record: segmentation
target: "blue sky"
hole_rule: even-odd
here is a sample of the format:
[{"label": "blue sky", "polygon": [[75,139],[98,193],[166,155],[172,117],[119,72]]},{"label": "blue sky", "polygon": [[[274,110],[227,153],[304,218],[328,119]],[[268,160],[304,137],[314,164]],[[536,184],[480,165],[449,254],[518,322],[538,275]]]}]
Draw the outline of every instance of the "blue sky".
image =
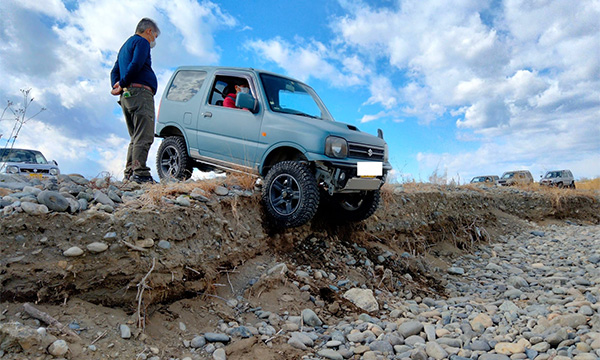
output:
[{"label": "blue sky", "polygon": [[[121,178],[128,138],[120,109],[110,94],[109,73],[120,45],[132,34],[139,19],[148,15],[159,23],[162,32],[152,53],[154,68],[159,78],[159,97],[174,68],[181,65],[221,65],[261,68],[295,77],[314,87],[337,121],[348,122],[373,135],[381,127],[388,142],[397,181],[425,181],[436,170],[462,182],[480,174],[496,174],[515,169],[529,169],[536,178],[547,170],[570,168],[577,177],[600,177],[600,4],[597,0],[563,1],[417,1],[240,1],[152,0],[139,1],[97,0],[71,1],[4,0],[0,8],[0,100],[19,101],[19,88],[33,88],[32,113],[42,106],[49,109],[25,125],[15,146],[38,148],[60,164],[62,172],[94,176],[105,170]],[[8,119],[0,122],[2,147],[13,123]],[[155,175],[154,160],[158,138],[148,158]]]}]

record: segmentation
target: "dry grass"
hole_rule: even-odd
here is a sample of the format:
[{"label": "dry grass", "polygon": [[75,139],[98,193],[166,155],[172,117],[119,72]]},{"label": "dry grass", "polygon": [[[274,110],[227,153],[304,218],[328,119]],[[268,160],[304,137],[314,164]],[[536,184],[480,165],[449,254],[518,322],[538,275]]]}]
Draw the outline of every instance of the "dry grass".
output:
[{"label": "dry grass", "polygon": [[253,190],[256,182],[258,178],[258,176],[251,174],[243,172],[227,172],[227,179],[229,183],[235,184],[239,186],[244,190]]},{"label": "dry grass", "polygon": [[576,181],[576,185],[577,189],[584,190],[600,190],[600,177],[596,177],[598,178],[590,179],[583,179],[580,181]]},{"label": "dry grass", "polygon": [[171,196],[191,193],[194,189],[199,188],[203,190],[207,193],[212,193],[217,186],[222,182],[223,178],[194,181],[186,182],[177,182],[162,184],[155,184],[149,187],[149,189],[142,195],[140,199],[143,203],[158,204],[160,203],[162,198],[166,196]]}]

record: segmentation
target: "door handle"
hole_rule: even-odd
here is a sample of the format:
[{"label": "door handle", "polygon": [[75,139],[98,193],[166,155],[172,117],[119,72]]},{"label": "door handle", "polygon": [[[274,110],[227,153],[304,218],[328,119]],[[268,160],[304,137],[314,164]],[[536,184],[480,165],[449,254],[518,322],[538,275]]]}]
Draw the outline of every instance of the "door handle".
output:
[{"label": "door handle", "polygon": [[208,118],[212,117],[212,113],[210,112],[207,112],[203,113],[203,115],[205,118],[208,117],[210,117]]}]

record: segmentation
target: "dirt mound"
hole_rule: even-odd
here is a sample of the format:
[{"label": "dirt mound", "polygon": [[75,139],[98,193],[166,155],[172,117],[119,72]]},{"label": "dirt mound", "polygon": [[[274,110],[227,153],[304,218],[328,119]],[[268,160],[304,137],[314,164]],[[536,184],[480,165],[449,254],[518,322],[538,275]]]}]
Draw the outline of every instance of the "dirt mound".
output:
[{"label": "dirt mound", "polygon": [[[577,223],[600,223],[599,198],[586,193],[566,189],[561,193],[510,189],[446,188],[432,186],[421,189],[406,186],[386,188],[383,204],[373,217],[359,224],[332,224],[323,220],[327,215],[318,213],[313,222],[298,228],[279,231],[265,225],[258,194],[220,196],[212,195],[208,201],[194,201],[186,207],[163,201],[142,205],[138,202],[118,207],[112,214],[93,209],[80,214],[54,213],[35,215],[16,213],[1,218],[0,298],[5,312],[0,321],[23,320],[21,302],[33,302],[66,323],[76,320],[88,330],[81,333],[86,346],[105,330],[111,331],[96,344],[108,354],[120,348],[122,358],[135,358],[136,353],[152,354],[151,346],[159,348],[161,356],[183,357],[191,354],[181,341],[201,332],[212,331],[222,322],[252,323],[256,321],[258,308],[263,312],[298,314],[305,308],[315,309],[321,317],[343,318],[365,312],[341,296],[350,287],[364,287],[375,290],[385,303],[385,296],[408,298],[443,293],[443,285],[432,270],[449,266],[445,260],[454,253],[468,251],[473,245],[500,234],[519,230],[532,221],[566,220]],[[227,358],[292,358],[301,353],[276,337],[268,342],[248,339],[230,345]],[[135,342],[121,339],[114,328],[128,322],[134,329]],[[147,324],[145,334],[135,327],[138,311]],[[93,243],[105,243],[109,248],[96,253],[87,247]],[[63,255],[72,247],[83,249],[83,255],[70,257]],[[72,358],[77,358],[86,349],[81,345],[71,348]],[[285,264],[286,273],[268,271],[278,264]],[[138,292],[143,283],[148,286],[139,299]],[[88,353],[87,358],[101,358],[100,354]]]}]

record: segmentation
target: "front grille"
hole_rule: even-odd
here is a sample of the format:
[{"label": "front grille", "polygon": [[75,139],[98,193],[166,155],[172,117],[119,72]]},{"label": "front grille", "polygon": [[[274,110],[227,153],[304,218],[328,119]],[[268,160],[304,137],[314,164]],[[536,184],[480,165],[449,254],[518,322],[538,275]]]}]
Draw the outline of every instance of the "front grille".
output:
[{"label": "front grille", "polygon": [[362,159],[383,161],[384,157],[384,148],[370,145],[349,142],[348,144],[349,148],[349,152],[348,157]]},{"label": "front grille", "polygon": [[21,173],[28,173],[26,174],[32,173],[47,174],[49,173],[49,169],[37,169],[25,168],[21,167],[20,170]]}]

